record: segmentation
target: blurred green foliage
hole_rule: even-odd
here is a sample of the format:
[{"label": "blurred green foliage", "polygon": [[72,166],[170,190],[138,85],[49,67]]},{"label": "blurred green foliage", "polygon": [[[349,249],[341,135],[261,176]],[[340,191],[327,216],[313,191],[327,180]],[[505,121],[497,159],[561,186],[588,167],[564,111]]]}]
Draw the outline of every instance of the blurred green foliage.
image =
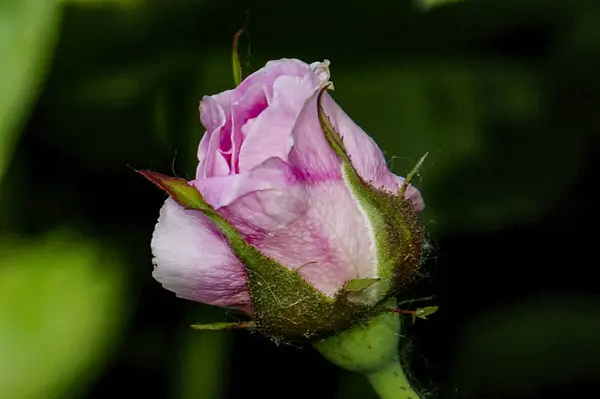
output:
[{"label": "blurred green foliage", "polygon": [[[600,333],[600,304],[597,298],[585,300],[572,296],[530,298],[518,304],[506,305],[493,309],[466,322],[459,344],[459,353],[454,371],[458,389],[464,397],[471,397],[482,391],[505,390],[509,392],[520,392],[533,393],[541,386],[555,388],[573,381],[582,381],[595,378],[600,367],[600,346],[596,343]],[[484,363],[488,366],[484,368],[479,366]]]},{"label": "blurred green foliage", "polygon": [[0,54],[4,55],[3,60],[0,64],[0,93],[0,182],[7,164],[11,158],[11,152],[14,145],[14,137],[25,123],[28,112],[39,91],[39,87],[47,70],[48,60],[51,56],[60,19],[60,10],[55,0],[5,0],[0,5]]},{"label": "blurred green foliage", "polygon": [[102,364],[110,355],[124,318],[127,306],[123,304],[123,291],[126,284],[119,259],[95,243],[69,232],[55,231],[35,240],[3,236],[0,247],[0,378],[0,398],[61,398],[67,391],[71,395],[84,393],[83,387],[101,371]]},{"label": "blurred green foliage", "polygon": [[[404,175],[425,152],[431,153],[415,183],[428,203],[423,218],[435,249],[425,271],[434,277],[405,295],[439,294],[440,311],[410,328],[402,350],[421,384],[441,397],[574,397],[573,384],[600,384],[597,340],[600,303],[586,295],[597,291],[584,250],[596,244],[581,228],[592,223],[598,198],[587,190],[597,173],[597,109],[600,104],[599,3],[592,1],[437,1],[376,1],[369,6],[311,0],[286,3],[264,2],[77,0],[6,0],[0,8],[0,82],[0,398],[109,397],[125,394],[121,386],[133,387],[133,396],[186,398],[267,397],[312,397],[367,398],[373,395],[367,384],[349,373],[340,373],[322,359],[297,348],[277,347],[245,333],[202,335],[187,328],[190,323],[224,320],[225,312],[179,300],[152,280],[149,241],[163,195],[135,175],[128,166],[193,177],[198,142],[202,133],[196,108],[202,96],[231,88],[231,36],[242,26],[248,28],[239,45],[245,76],[273,58],[296,57],[308,61],[330,59],[336,100],[382,147],[395,173]],[[320,27],[314,15],[328,15]]]},{"label": "blurred green foliage", "polygon": [[[224,332],[203,334],[189,328],[180,330],[179,340],[180,344],[180,355],[175,358],[177,363],[174,368],[176,372],[172,385],[172,396],[182,399],[195,399],[200,397],[208,399],[217,399],[223,397],[228,383],[228,371],[232,340],[231,332]],[[190,311],[186,318],[194,322],[199,322],[223,317],[222,312],[206,307]]]},{"label": "blurred green foliage", "polygon": [[416,4],[424,9],[430,9],[434,7],[437,7],[456,2],[462,1],[464,0],[415,0]]}]

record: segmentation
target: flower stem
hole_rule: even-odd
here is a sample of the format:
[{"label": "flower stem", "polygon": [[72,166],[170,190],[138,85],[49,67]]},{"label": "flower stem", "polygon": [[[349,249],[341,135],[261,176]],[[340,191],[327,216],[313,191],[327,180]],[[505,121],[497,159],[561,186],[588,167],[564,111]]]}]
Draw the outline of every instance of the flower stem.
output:
[{"label": "flower stem", "polygon": [[[367,377],[374,389],[382,399],[420,399],[419,395],[412,389],[402,369],[399,358],[398,349],[401,327],[400,314],[393,312],[383,312],[367,321],[352,328],[321,340],[314,342],[313,346],[327,359],[343,369],[361,374]],[[382,307],[394,309],[397,304],[393,299]]]},{"label": "flower stem", "polygon": [[420,399],[420,397],[411,387],[403,371],[398,356],[385,366],[373,372],[366,374],[366,376],[370,383],[381,399]]}]

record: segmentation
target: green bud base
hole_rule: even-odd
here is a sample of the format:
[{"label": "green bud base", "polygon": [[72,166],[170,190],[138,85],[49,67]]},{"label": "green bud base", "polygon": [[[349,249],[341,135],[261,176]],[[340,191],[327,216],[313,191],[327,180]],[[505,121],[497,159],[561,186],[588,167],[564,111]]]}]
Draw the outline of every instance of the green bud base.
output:
[{"label": "green bud base", "polygon": [[[400,314],[386,312],[374,317],[367,322],[333,336],[313,342],[314,348],[330,361],[343,369],[362,374],[367,378],[381,399],[420,399],[420,397],[411,387],[401,367],[398,352],[401,325]],[[394,308],[395,302],[390,302],[390,308]]]}]

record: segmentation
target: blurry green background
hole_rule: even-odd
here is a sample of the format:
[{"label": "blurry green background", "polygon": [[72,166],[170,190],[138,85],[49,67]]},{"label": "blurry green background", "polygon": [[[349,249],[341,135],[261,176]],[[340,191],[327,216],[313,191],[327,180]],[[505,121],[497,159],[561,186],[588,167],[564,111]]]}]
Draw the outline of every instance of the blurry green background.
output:
[{"label": "blurry green background", "polygon": [[196,110],[201,96],[231,88],[231,38],[241,26],[248,28],[239,45],[246,75],[271,59],[294,56],[308,62],[330,59],[336,100],[380,144],[396,174],[405,174],[425,151],[431,153],[416,182],[428,205],[423,217],[432,247],[422,281],[405,298],[435,295],[440,312],[407,328],[402,353],[418,386],[438,398],[549,398],[596,397],[600,386],[600,311],[595,254],[598,193],[594,189],[600,167],[597,135],[600,98],[600,4],[595,1],[466,0],[433,7],[434,1],[326,1],[107,0],[4,0],[0,1],[0,339],[0,398],[106,398],[124,396],[167,398],[374,398],[363,378],[340,371],[308,349],[273,344],[247,332],[200,334],[187,328],[191,322],[224,320],[225,311],[178,299],[151,278],[150,238],[164,195],[131,170],[143,167],[187,177],[194,175],[197,145],[203,132]]}]

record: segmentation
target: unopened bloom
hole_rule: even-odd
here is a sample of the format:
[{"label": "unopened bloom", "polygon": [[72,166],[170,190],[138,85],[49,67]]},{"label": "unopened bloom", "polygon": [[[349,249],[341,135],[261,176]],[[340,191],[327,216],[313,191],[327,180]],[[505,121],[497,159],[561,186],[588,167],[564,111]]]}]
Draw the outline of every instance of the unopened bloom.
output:
[{"label": "unopened bloom", "polygon": [[153,275],[163,286],[183,298],[218,306],[242,310],[254,319],[258,330],[276,338],[293,339],[323,336],[348,327],[374,312],[403,283],[412,278],[421,261],[422,232],[416,215],[424,206],[420,192],[390,172],[381,151],[374,141],[346,115],[325,90],[330,86],[329,62],[307,64],[293,58],[273,61],[241,82],[235,89],[202,98],[199,117],[206,131],[199,145],[196,178],[185,184],[151,172],[146,175],[172,194],[162,207],[151,244],[155,267]]}]

